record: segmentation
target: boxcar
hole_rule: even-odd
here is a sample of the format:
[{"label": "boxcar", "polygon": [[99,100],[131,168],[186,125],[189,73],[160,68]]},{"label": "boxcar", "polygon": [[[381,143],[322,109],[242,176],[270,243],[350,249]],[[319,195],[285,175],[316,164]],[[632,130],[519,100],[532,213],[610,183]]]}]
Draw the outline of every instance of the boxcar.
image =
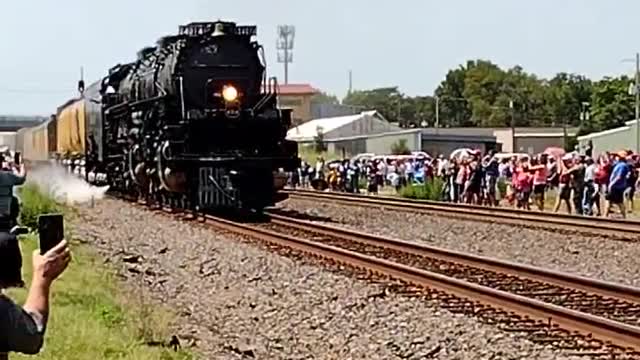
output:
[{"label": "boxcar", "polygon": [[39,125],[33,129],[32,134],[32,160],[39,162],[48,160],[49,156],[48,136],[47,133],[48,125],[46,122],[40,125]]},{"label": "boxcar", "polygon": [[25,160],[30,161],[34,160],[35,154],[34,155],[33,139],[33,135],[34,127],[30,127],[28,128],[24,128],[20,130],[20,141],[21,145],[22,155]]},{"label": "boxcar", "polygon": [[85,147],[85,102],[81,99],[73,99],[58,109],[56,129],[56,133],[57,143],[55,151],[61,155],[69,155],[75,153],[83,154]]}]

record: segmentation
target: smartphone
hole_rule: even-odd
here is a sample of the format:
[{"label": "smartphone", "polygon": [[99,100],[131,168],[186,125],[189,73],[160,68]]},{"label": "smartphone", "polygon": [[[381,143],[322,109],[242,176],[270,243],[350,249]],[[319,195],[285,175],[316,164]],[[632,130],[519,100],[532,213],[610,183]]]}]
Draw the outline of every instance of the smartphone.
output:
[{"label": "smartphone", "polygon": [[21,155],[21,153],[16,151],[14,154],[14,161],[15,165],[20,165]]},{"label": "smartphone", "polygon": [[63,240],[64,233],[63,216],[62,214],[45,214],[38,217],[38,225],[40,249],[41,254],[45,253]]}]

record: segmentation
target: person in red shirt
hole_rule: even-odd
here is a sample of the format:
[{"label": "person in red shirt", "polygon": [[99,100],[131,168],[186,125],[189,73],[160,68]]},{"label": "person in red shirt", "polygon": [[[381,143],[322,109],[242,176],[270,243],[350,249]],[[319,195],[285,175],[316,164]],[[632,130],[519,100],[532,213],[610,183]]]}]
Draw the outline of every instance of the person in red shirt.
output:
[{"label": "person in red shirt", "polygon": [[516,193],[516,208],[522,208],[530,210],[529,201],[531,190],[531,182],[532,178],[529,172],[529,164],[524,159],[515,170],[514,177],[514,181]]},{"label": "person in red shirt", "polygon": [[611,170],[611,164],[609,161],[608,157],[605,155],[599,158],[594,180],[595,189],[595,193],[593,198],[593,202],[596,208],[596,216],[600,216],[602,214],[601,199],[605,196]]},{"label": "person in red shirt", "polygon": [[559,175],[559,179],[558,190],[555,204],[553,209],[554,213],[558,211],[562,202],[566,203],[567,211],[569,214],[572,212],[572,208],[570,198],[571,193],[570,180],[571,178],[569,170],[572,165],[572,159],[568,157],[563,158],[557,158],[556,164],[558,165],[557,171]]}]

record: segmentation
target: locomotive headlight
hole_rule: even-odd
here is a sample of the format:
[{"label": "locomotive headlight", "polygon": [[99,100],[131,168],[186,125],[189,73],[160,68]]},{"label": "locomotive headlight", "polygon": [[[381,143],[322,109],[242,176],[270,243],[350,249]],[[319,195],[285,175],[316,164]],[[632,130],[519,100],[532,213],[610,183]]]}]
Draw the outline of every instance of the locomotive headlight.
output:
[{"label": "locomotive headlight", "polygon": [[227,102],[231,102],[236,100],[238,96],[238,92],[236,88],[230,85],[224,86],[224,87],[222,91],[222,95],[225,101]]}]

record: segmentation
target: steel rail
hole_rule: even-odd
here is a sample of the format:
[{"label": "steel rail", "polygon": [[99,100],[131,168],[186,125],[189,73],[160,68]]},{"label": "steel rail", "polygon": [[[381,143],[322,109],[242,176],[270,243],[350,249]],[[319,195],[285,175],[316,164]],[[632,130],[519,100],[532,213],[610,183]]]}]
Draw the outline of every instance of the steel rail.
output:
[{"label": "steel rail", "polygon": [[477,220],[547,228],[551,227],[570,228],[582,233],[586,232],[593,233],[606,237],[621,237],[627,239],[640,237],[640,221],[583,216],[564,214],[480,206],[478,205],[459,204],[422,200],[399,198],[388,196],[374,196],[329,192],[324,192],[305,190],[281,190],[291,198],[325,200],[346,205],[387,207],[396,210],[443,215],[459,218],[465,218],[473,220]]},{"label": "steel rail", "polygon": [[243,224],[206,215],[211,225],[225,230],[259,239],[352,266],[388,276],[424,287],[441,291],[463,298],[468,298],[509,311],[524,315],[532,319],[558,326],[567,330],[587,335],[603,341],[609,342],[630,351],[640,351],[640,328],[592,315],[565,308],[533,299],[461,280],[367,255],[269,230],[259,226]]},{"label": "steel rail", "polygon": [[345,239],[370,245],[377,246],[426,257],[436,258],[442,260],[491,271],[503,273],[564,287],[596,294],[602,296],[640,304],[640,288],[585,277],[564,272],[550,270],[523,264],[431,246],[417,242],[384,237],[348,229],[296,219],[268,212],[272,223],[284,226],[292,226],[304,230],[321,234]]}]

